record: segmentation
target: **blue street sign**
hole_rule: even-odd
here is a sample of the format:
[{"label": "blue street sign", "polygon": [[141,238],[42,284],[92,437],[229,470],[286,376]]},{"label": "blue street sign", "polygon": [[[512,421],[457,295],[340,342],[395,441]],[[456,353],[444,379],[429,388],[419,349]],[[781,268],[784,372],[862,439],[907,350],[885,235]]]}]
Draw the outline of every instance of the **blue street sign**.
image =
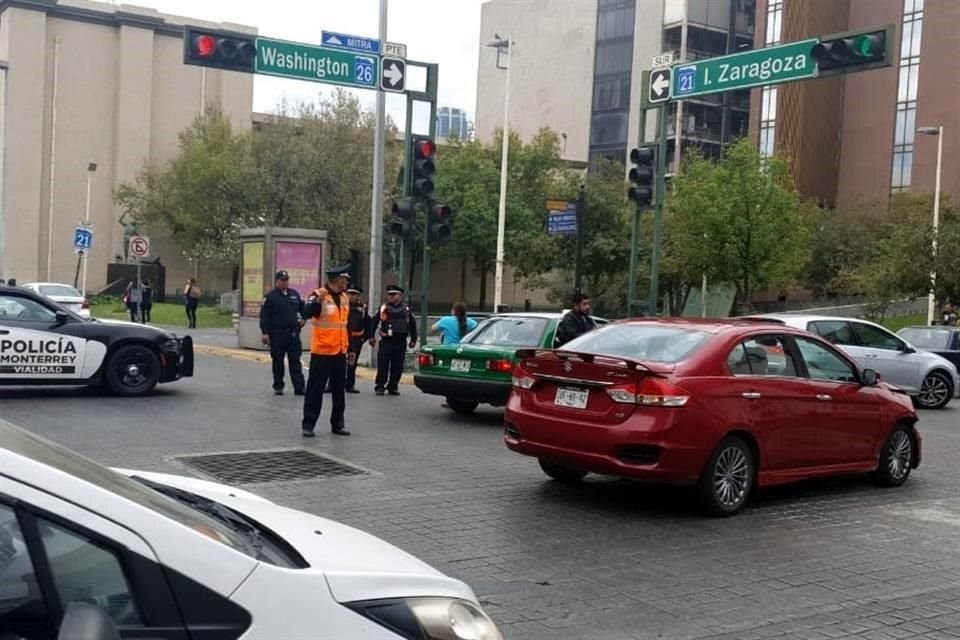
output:
[{"label": "blue street sign", "polygon": [[75,228],[74,239],[74,248],[80,250],[88,250],[92,247],[93,233],[92,229],[85,227],[78,227]]},{"label": "blue street sign", "polygon": [[697,90],[696,81],[696,66],[692,67],[679,69],[677,73],[677,85],[673,88],[674,96],[680,96],[692,93]]},{"label": "blue street sign", "polygon": [[577,232],[577,216],[576,203],[571,202],[567,203],[556,203],[559,204],[565,204],[565,208],[552,208],[548,211],[547,224],[547,230],[550,235],[575,235]]},{"label": "blue street sign", "polygon": [[367,38],[334,32],[322,31],[321,41],[323,46],[328,47],[377,55],[379,55],[381,48],[381,44],[379,40],[374,38]]}]

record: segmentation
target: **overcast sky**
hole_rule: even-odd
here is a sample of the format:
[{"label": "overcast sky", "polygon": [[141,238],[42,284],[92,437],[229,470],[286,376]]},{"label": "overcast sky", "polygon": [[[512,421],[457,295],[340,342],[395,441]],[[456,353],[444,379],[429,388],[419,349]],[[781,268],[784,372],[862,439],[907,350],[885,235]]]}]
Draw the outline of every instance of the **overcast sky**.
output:
[{"label": "overcast sky", "polygon": [[[477,63],[481,0],[389,0],[388,40],[408,45],[408,59],[439,63],[439,105],[465,109],[473,120],[476,101]],[[131,4],[153,7],[162,12],[206,20],[232,22],[256,27],[261,35],[301,42],[319,44],[323,30],[369,37],[378,36],[379,0],[130,0]],[[260,76],[256,76],[254,88],[254,110],[270,112],[283,97],[293,101],[316,101],[318,93],[332,91],[332,85]],[[402,96],[387,94],[387,112],[402,129],[405,103]],[[373,107],[376,95],[373,91],[357,90],[357,94],[366,106]]]}]

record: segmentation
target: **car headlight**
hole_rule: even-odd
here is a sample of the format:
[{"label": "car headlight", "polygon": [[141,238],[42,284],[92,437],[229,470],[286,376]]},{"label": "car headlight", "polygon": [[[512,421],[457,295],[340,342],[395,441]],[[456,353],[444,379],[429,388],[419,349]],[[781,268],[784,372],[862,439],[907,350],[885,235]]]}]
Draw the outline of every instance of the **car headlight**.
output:
[{"label": "car headlight", "polygon": [[503,640],[493,621],[475,604],[465,600],[442,597],[422,597],[375,600],[346,603],[347,607],[387,628],[408,640]]},{"label": "car headlight", "polygon": [[181,345],[179,339],[175,338],[167,338],[161,346],[161,350],[166,352],[170,352],[179,353]]}]

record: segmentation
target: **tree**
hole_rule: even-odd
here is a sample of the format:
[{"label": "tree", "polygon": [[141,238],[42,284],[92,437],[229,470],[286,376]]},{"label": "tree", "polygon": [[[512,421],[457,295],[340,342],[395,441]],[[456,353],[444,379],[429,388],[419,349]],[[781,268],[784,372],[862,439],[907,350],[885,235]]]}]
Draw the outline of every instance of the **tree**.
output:
[{"label": "tree", "polygon": [[715,163],[697,154],[688,155],[682,174],[674,179],[669,205],[674,217],[669,245],[677,251],[682,277],[689,279],[693,274],[706,272],[713,281],[735,283],[741,305],[748,306],[756,289],[786,287],[793,283],[803,269],[809,253],[809,221],[811,206],[802,202],[796,190],[787,157],[781,155],[762,159],[754,144],[745,139],[728,147],[723,158]]}]

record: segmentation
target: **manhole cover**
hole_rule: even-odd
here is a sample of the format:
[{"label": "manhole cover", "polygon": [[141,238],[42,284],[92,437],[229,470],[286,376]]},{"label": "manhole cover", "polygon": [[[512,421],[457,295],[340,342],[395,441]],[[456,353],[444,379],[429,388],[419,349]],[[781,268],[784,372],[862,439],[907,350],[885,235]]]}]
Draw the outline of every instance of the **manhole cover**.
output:
[{"label": "manhole cover", "polygon": [[349,476],[366,475],[367,471],[329,457],[304,450],[272,450],[181,456],[178,460],[226,483],[232,485]]}]

